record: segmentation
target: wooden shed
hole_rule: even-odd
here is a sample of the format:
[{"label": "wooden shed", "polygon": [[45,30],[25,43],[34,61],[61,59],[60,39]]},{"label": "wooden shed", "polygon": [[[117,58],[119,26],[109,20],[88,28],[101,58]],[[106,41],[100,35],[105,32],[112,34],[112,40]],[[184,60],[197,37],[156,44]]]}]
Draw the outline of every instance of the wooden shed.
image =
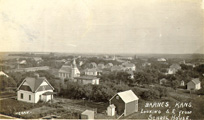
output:
[{"label": "wooden shed", "polygon": [[120,92],[116,94],[109,100],[111,106],[111,104],[114,104],[116,107],[116,111],[118,115],[120,115],[124,114],[124,116],[126,116],[135,112],[138,112],[138,102],[139,98],[134,94],[132,90],[128,90],[126,91]]},{"label": "wooden shed", "polygon": [[85,111],[81,113],[81,119],[85,119],[92,120],[94,119],[94,111],[89,110],[85,110]]}]

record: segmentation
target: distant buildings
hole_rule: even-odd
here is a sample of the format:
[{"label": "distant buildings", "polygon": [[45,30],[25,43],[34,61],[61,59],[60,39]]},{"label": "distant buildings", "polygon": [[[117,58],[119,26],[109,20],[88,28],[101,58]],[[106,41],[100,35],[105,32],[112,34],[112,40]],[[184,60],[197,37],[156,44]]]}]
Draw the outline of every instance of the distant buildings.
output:
[{"label": "distant buildings", "polygon": [[127,64],[123,64],[123,65],[126,71],[127,70],[136,71],[136,67],[135,64],[131,63],[125,63]]},{"label": "distant buildings", "polygon": [[105,67],[106,66],[102,63],[99,63],[98,65],[98,69],[104,69]]},{"label": "distant buildings", "polygon": [[34,72],[42,70],[49,70],[50,69],[49,66],[42,66],[38,67],[32,67],[24,68],[20,68],[12,70],[7,71],[9,72]]},{"label": "distant buildings", "polygon": [[168,72],[168,74],[174,74],[179,70],[181,69],[181,66],[178,64],[172,64],[169,69]]},{"label": "distant buildings", "polygon": [[187,84],[187,90],[197,90],[201,89],[201,83],[199,79],[200,78],[195,78],[193,79],[189,82]]},{"label": "distant buildings", "polygon": [[103,71],[96,68],[92,68],[90,69],[86,69],[85,71],[85,75],[97,76],[101,75],[102,72]]},{"label": "distant buildings", "polygon": [[67,78],[68,79],[74,79],[72,78],[80,76],[80,72],[77,67],[76,64],[75,60],[73,60],[73,64],[71,66],[67,65],[64,65],[59,69],[58,74],[59,78],[61,78],[63,80]]},{"label": "distant buildings", "polygon": [[160,81],[160,85],[166,85],[168,81],[166,78],[161,78],[163,79],[160,79],[159,83]]},{"label": "distant buildings", "polygon": [[40,76],[36,74],[36,76],[34,77],[26,77],[23,81],[19,86],[17,89],[17,100],[31,103],[36,103],[40,101],[40,100],[43,101],[47,102],[48,101],[53,99],[53,97],[54,91],[53,93],[54,88],[51,85],[47,80],[45,77],[38,77]]},{"label": "distant buildings", "polygon": [[116,94],[109,100],[111,106],[113,104],[116,108],[117,113],[118,115],[122,115],[126,116],[131,114],[135,112],[138,112],[138,102],[139,98],[136,96],[132,90],[128,90],[126,91],[120,92]]},{"label": "distant buildings", "polygon": [[37,65],[38,64],[44,60],[40,57],[34,57],[33,59],[36,63],[37,61]]},{"label": "distant buildings", "polygon": [[109,63],[105,65],[105,68],[110,68],[114,65],[111,63]]},{"label": "distant buildings", "polygon": [[118,66],[116,65],[112,67],[111,68],[112,73],[114,71],[124,71],[126,69],[122,66]]},{"label": "distant buildings", "polygon": [[97,64],[95,62],[91,62],[89,65],[89,68],[97,68]]},{"label": "distant buildings", "polygon": [[157,61],[160,62],[166,62],[166,59],[164,58],[158,58]]},{"label": "distant buildings", "polygon": [[99,85],[99,78],[98,78],[94,76],[81,76],[79,77],[74,77],[74,81],[79,83],[80,84],[85,85],[86,84]]}]

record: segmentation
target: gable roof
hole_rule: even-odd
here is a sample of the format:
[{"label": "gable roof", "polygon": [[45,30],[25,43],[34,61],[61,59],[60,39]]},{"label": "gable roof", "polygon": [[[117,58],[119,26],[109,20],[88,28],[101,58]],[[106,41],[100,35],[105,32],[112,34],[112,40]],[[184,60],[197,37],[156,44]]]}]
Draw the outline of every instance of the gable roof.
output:
[{"label": "gable roof", "polygon": [[177,69],[181,69],[181,66],[178,64],[172,64],[170,67],[170,69],[174,69],[172,68]]},{"label": "gable roof", "polygon": [[127,63],[123,65],[126,67],[135,67],[135,64],[131,63]]},{"label": "gable roof", "polygon": [[71,73],[72,67],[67,65],[63,65],[59,70],[59,72],[62,72]]},{"label": "gable roof", "polygon": [[32,92],[36,92],[40,86],[44,81],[54,90],[54,89],[51,85],[47,80],[45,77],[41,77],[37,78],[33,77],[26,77],[23,81],[19,86],[17,89],[18,91],[20,87],[26,82],[27,84],[30,88]]},{"label": "gable roof", "polygon": [[42,61],[42,58],[40,57],[34,57],[33,59],[36,61]]},{"label": "gable roof", "polygon": [[199,84],[200,82],[199,78],[196,78],[191,81],[195,84]]},{"label": "gable roof", "polygon": [[126,103],[133,102],[131,101],[139,100],[139,99],[134,93],[132,90],[128,90],[126,91],[120,92],[113,96],[110,100],[112,100],[116,95],[120,96],[121,99]]},{"label": "gable roof", "polygon": [[117,70],[115,71],[119,70],[118,71],[125,69],[121,66],[116,66],[116,65],[112,67],[111,70],[113,71]]},{"label": "gable roof", "polygon": [[86,69],[85,72],[101,72],[103,71],[96,68],[91,68],[93,69]]}]

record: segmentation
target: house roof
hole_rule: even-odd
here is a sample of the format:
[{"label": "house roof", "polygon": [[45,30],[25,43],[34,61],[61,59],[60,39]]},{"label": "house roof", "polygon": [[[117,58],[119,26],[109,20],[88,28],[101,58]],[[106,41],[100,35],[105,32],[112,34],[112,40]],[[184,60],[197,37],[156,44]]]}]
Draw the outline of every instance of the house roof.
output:
[{"label": "house roof", "polygon": [[36,92],[39,87],[44,81],[54,90],[54,89],[51,85],[47,80],[45,77],[37,77],[39,78],[31,77],[26,77],[23,81],[19,86],[17,89],[18,91],[20,87],[26,82],[31,89],[32,92]]},{"label": "house roof", "polygon": [[196,78],[191,81],[195,84],[199,84],[200,82],[199,78]]},{"label": "house roof", "polygon": [[[137,100],[139,100],[139,99],[134,93],[132,90],[129,90],[125,91],[117,93],[117,95],[119,95],[124,102],[127,103]],[[112,99],[112,98],[111,97],[111,99]]]},{"label": "house roof", "polygon": [[80,114],[87,115],[94,115],[94,111],[89,110],[86,110]]},{"label": "house roof", "polygon": [[160,81],[169,81],[165,78],[161,78],[163,79],[160,79]]},{"label": "house roof", "polygon": [[33,59],[36,61],[41,61],[43,59],[40,57],[34,57]]},{"label": "house roof", "polygon": [[8,75],[2,71],[0,71],[0,76],[4,76],[8,77]]},{"label": "house roof", "polygon": [[63,65],[59,70],[59,72],[71,73],[72,67],[67,65]]},{"label": "house roof", "polygon": [[126,67],[135,67],[135,64],[131,63],[127,63],[123,65]]},{"label": "house roof", "polygon": [[114,66],[110,69],[113,71],[114,70],[122,70],[124,68],[121,66]]},{"label": "house roof", "polygon": [[91,68],[93,69],[86,69],[85,72],[101,72],[103,71],[95,68]]},{"label": "house roof", "polygon": [[172,69],[172,68],[177,69],[181,69],[181,66],[178,64],[173,64],[169,67]]},{"label": "house roof", "polygon": [[132,71],[127,71],[128,74],[133,75],[134,75],[134,72]]},{"label": "house roof", "polygon": [[107,64],[105,65],[107,66],[113,66],[113,63],[109,63]]}]

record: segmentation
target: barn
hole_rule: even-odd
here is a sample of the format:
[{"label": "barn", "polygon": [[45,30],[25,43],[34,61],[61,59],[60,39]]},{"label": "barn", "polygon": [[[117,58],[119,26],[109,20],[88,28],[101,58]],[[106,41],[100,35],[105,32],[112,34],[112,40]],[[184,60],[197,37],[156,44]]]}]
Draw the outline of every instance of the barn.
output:
[{"label": "barn", "polygon": [[111,106],[111,104],[114,104],[116,107],[116,111],[118,115],[120,115],[124,114],[124,116],[130,115],[131,114],[135,112],[138,112],[138,102],[139,98],[134,94],[132,90],[128,90],[126,91],[120,92],[116,94],[109,100]]}]

